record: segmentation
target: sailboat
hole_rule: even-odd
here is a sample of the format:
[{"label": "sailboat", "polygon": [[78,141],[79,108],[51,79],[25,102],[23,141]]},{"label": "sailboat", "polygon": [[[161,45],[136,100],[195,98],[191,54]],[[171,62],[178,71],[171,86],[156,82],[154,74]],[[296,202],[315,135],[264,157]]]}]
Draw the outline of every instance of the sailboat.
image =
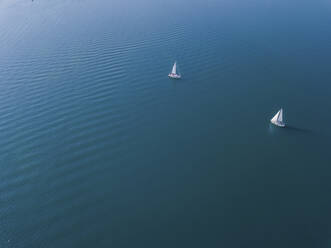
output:
[{"label": "sailboat", "polygon": [[181,75],[177,73],[177,66],[176,61],[174,64],[171,72],[168,76],[171,78],[176,79],[180,79],[181,77]]},{"label": "sailboat", "polygon": [[277,113],[271,120],[271,123],[277,126],[281,127],[285,127],[285,123],[283,121],[283,109],[281,108]]}]

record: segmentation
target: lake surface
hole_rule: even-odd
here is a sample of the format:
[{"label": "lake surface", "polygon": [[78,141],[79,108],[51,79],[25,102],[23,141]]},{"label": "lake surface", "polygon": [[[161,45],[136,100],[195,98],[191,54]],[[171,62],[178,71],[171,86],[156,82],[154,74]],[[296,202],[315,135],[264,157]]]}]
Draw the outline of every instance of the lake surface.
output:
[{"label": "lake surface", "polygon": [[[159,247],[290,248],[331,247],[331,35],[331,0],[281,0],[208,0],[204,1],[146,0],[52,0],[0,0],[0,247],[129,247]],[[268,121],[282,106],[288,127],[284,129],[271,126]],[[170,80],[167,76],[176,59],[183,78],[177,81]]]}]

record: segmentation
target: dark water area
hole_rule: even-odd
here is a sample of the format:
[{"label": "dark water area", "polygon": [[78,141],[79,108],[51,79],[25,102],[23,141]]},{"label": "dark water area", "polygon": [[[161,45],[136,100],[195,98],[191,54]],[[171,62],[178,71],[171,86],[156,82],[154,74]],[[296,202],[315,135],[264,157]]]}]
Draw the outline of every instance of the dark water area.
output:
[{"label": "dark water area", "polygon": [[[331,130],[331,28],[331,2],[327,0],[308,1],[240,0],[175,1],[147,0],[138,1],[120,0],[56,0],[52,1],[0,0],[0,247],[191,247],[261,248],[274,247],[331,247],[331,241]],[[269,121],[282,106],[287,127],[283,129],[271,125]],[[167,77],[176,59],[183,78],[175,82]]]}]

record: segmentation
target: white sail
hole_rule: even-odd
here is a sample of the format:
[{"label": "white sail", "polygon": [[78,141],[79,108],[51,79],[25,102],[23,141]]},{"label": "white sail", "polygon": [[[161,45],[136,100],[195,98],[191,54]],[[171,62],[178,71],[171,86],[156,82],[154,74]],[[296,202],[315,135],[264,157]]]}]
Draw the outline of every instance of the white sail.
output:
[{"label": "white sail", "polygon": [[277,121],[282,122],[283,122],[283,111],[281,108],[279,112],[278,111],[278,116]]},{"label": "white sail", "polygon": [[171,74],[172,73],[173,74],[177,74],[176,65],[176,61],[173,66]]},{"label": "white sail", "polygon": [[283,127],[285,126],[285,123],[283,121],[283,111],[284,110],[280,109],[275,116],[271,119],[271,123],[272,123],[278,126]]},{"label": "white sail", "polygon": [[168,76],[169,77],[175,79],[179,79],[182,77],[180,76],[182,75],[178,74],[177,69],[177,65],[176,60],[173,66],[172,70]]}]

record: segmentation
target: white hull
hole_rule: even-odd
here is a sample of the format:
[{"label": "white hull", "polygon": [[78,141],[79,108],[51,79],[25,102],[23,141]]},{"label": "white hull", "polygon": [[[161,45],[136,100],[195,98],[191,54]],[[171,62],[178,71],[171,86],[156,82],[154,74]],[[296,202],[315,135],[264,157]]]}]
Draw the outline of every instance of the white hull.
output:
[{"label": "white hull", "polygon": [[282,122],[276,121],[272,121],[271,119],[271,123],[279,127],[285,127],[285,124]]},{"label": "white hull", "polygon": [[182,77],[180,75],[171,73],[167,76],[174,79],[179,79]]}]

